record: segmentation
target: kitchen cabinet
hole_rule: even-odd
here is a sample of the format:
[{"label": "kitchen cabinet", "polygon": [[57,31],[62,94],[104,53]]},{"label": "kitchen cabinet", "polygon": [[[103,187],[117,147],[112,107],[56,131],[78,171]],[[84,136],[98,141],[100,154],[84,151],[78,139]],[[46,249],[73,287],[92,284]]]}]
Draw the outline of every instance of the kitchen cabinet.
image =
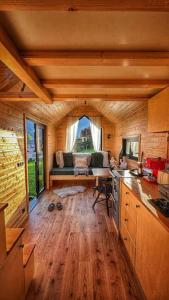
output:
[{"label": "kitchen cabinet", "polygon": [[34,252],[35,244],[29,244],[23,245],[22,240],[23,228],[5,228],[5,224],[4,211],[8,204],[0,204],[0,299],[5,300],[25,300],[25,297],[28,290],[34,274]]},{"label": "kitchen cabinet", "polygon": [[3,266],[0,271],[0,293],[1,299],[6,300],[12,299],[15,300],[23,300],[25,299],[24,294],[24,279],[23,258],[23,252],[22,247],[19,246],[22,244],[21,237],[17,242],[12,250],[7,257],[7,258]]},{"label": "kitchen cabinet", "polygon": [[158,132],[169,131],[169,90],[167,89],[165,90],[148,100],[148,131],[151,132]]},{"label": "kitchen cabinet", "polygon": [[134,269],[136,273],[145,294],[148,300],[168,300],[169,290],[168,278],[169,270],[169,232],[151,213],[123,183],[121,189],[121,200],[120,233]]},{"label": "kitchen cabinet", "polygon": [[124,185],[122,185],[121,194],[122,192],[121,203],[121,212],[120,225],[121,235],[128,251],[129,256],[133,265],[135,265],[136,239],[136,229],[137,213],[137,209],[140,205],[140,204],[136,197],[133,196],[131,191]]},{"label": "kitchen cabinet", "polygon": [[139,209],[137,220],[137,245],[135,269],[141,284],[148,299],[153,300],[169,300],[169,284],[168,280],[169,268],[169,233],[149,211],[142,205]]}]

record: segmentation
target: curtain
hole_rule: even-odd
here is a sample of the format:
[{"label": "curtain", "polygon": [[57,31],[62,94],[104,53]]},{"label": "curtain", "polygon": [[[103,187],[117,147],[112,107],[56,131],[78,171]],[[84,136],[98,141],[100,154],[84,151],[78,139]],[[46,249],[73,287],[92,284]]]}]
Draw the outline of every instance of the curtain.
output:
[{"label": "curtain", "polygon": [[66,139],[66,150],[67,152],[71,152],[72,151],[76,140],[78,127],[79,122],[79,118],[77,117],[70,117],[68,120],[67,130]]},{"label": "curtain", "polygon": [[95,151],[99,151],[101,146],[101,118],[99,117],[91,117],[90,120],[90,124],[91,132],[93,143],[94,149]]}]

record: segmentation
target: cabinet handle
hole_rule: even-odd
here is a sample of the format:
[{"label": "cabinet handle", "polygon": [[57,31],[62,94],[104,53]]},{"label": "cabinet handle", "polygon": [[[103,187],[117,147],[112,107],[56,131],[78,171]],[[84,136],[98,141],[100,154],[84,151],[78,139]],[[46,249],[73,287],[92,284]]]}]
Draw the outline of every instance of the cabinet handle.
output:
[{"label": "cabinet handle", "polygon": [[126,206],[128,206],[128,203],[125,203]]},{"label": "cabinet handle", "polygon": [[20,248],[24,248],[24,244],[20,244],[19,247]]},{"label": "cabinet handle", "polygon": [[129,192],[126,192],[126,195],[129,195]]},{"label": "cabinet handle", "polygon": [[127,241],[127,237],[125,237],[124,240]]},{"label": "cabinet handle", "polygon": [[140,204],[139,206],[137,203],[136,208],[140,208]]},{"label": "cabinet handle", "polygon": [[125,222],[129,221],[127,220],[129,219],[125,218]]}]

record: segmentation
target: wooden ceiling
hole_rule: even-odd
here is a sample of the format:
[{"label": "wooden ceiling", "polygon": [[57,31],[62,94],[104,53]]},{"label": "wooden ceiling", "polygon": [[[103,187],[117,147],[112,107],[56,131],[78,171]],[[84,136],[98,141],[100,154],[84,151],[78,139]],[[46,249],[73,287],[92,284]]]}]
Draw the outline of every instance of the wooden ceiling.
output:
[{"label": "wooden ceiling", "polygon": [[55,124],[75,107],[85,103],[98,110],[110,120],[115,122],[138,109],[149,99],[169,86],[169,7],[168,2],[164,1],[139,1],[130,0],[122,5],[121,1],[100,0],[88,1],[79,0],[73,1],[16,1],[7,0],[0,4],[0,18],[1,22],[0,35],[0,101],[11,102],[16,106],[31,114],[40,116],[49,122]]}]

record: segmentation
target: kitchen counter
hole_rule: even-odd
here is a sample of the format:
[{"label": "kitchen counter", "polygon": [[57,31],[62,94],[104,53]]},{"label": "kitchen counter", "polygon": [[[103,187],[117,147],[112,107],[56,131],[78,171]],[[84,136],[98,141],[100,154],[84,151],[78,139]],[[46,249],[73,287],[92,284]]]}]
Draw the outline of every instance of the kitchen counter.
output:
[{"label": "kitchen counter", "polygon": [[159,221],[169,232],[169,218],[166,217],[159,212],[154,206],[149,203],[149,199],[155,199],[160,197],[160,193],[158,188],[158,184],[147,182],[145,179],[141,178],[121,178],[121,182],[125,184],[132,192],[137,198]]}]

